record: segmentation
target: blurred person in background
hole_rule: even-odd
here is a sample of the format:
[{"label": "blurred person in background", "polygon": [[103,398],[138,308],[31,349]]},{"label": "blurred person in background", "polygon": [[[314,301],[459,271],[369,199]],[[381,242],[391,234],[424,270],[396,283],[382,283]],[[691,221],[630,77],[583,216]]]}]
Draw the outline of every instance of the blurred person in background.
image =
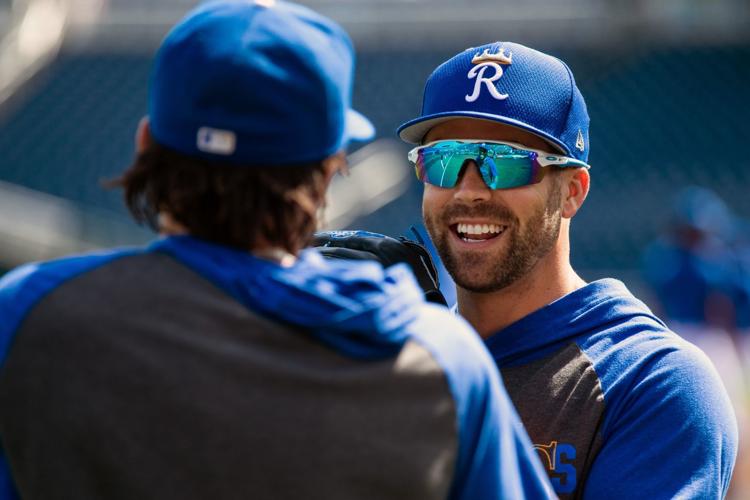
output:
[{"label": "blurred person in background", "polygon": [[750,347],[748,344],[750,341],[750,222],[735,216],[732,246],[735,250],[738,261],[739,271],[737,275],[739,282],[735,306],[735,317],[738,333],[738,338],[745,352],[745,362],[750,368]]},{"label": "blurred person in background", "polygon": [[742,223],[716,193],[706,188],[694,186],[681,190],[673,201],[670,221],[661,235],[645,249],[643,257],[643,275],[655,296],[652,302],[661,313],[669,327],[702,349],[714,363],[728,391],[738,418],[740,442],[737,468],[730,495],[734,498],[747,498],[750,494],[750,463],[748,459],[748,441],[743,438],[748,427],[747,358],[743,356],[748,352],[745,332],[747,327],[747,284],[749,275],[743,265],[742,257],[744,248]]},{"label": "blurred person in background", "polygon": [[644,251],[644,277],[656,294],[662,315],[670,321],[688,327],[692,325],[712,325],[729,331],[735,329],[738,299],[737,278],[738,262],[731,244],[735,228],[733,215],[722,199],[710,190],[698,187],[691,187],[680,192],[673,202],[671,222],[664,233]]},{"label": "blurred person in background", "polygon": [[377,263],[325,260],[316,250],[300,251],[312,236],[331,176],[345,168],[346,142],[373,136],[369,121],[349,108],[354,56],[350,39],[338,25],[302,6],[284,2],[223,0],[199,6],[170,31],[156,56],[150,89],[149,116],[138,127],[136,160],[116,183],[124,188],[127,204],[136,219],[157,229],[163,237],[144,248],[116,249],[23,266],[0,280],[0,498],[202,498],[439,499],[548,498],[554,494],[482,342],[467,324],[442,307],[426,304],[412,274],[404,264],[385,269]]},{"label": "blurred person in background", "polygon": [[737,425],[727,393],[709,359],[697,348],[671,331],[618,280],[604,279],[587,283],[570,267],[570,222],[585,201],[589,188],[589,120],[586,106],[568,66],[558,59],[516,43],[498,42],[465,50],[436,68],[426,82],[421,115],[398,128],[401,139],[417,145],[408,155],[424,185],[423,219],[439,254],[457,285],[457,312],[478,330],[496,361],[512,398],[560,498],[721,498],[727,493],[737,448]]}]

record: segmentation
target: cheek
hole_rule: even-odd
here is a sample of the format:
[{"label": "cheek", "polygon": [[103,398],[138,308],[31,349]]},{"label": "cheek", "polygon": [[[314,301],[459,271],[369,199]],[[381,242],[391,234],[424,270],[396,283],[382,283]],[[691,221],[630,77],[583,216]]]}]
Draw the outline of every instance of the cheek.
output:
[{"label": "cheek", "polygon": [[546,205],[548,199],[550,186],[546,184],[549,179],[545,179],[540,183],[529,186],[529,188],[525,194],[523,202],[526,206],[533,207],[541,205]]},{"label": "cheek", "polygon": [[549,204],[549,198],[550,194],[548,190],[549,187],[544,182],[537,184],[503,191],[503,200],[506,206],[510,207],[520,220],[525,220],[532,216],[541,210],[545,210]]},{"label": "cheek", "polygon": [[507,217],[511,214],[516,217],[522,220],[531,212],[533,212],[535,206],[543,203],[543,198],[538,191],[538,185],[533,185],[493,191],[489,204],[498,207],[499,215]]},{"label": "cheek", "polygon": [[422,212],[424,218],[433,217],[442,211],[444,206],[450,201],[452,190],[440,188],[425,183],[424,187],[422,203]]}]

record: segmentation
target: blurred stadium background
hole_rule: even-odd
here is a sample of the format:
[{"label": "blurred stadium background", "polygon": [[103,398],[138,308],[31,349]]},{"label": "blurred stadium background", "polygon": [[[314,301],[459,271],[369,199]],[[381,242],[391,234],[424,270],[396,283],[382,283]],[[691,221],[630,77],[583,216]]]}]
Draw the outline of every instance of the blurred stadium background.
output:
[{"label": "blurred stadium background", "polygon": [[[421,189],[405,161],[406,146],[394,141],[396,127],[419,112],[424,81],[436,65],[464,48],[496,40],[515,40],[563,58],[571,67],[591,112],[592,191],[572,229],[572,260],[585,279],[611,276],[623,279],[637,294],[649,295],[640,270],[642,250],[663,231],[670,218],[673,196],[686,186],[699,185],[715,191],[741,220],[750,217],[750,72],[750,2],[746,0],[468,0],[323,0],[303,2],[341,22],[352,35],[359,55],[353,104],[375,122],[380,140],[352,154],[352,177],[335,187],[327,217],[331,227],[367,229],[394,235],[403,234],[420,220]],[[117,176],[132,159],[134,129],[146,109],[150,59],[164,34],[197,0],[0,0],[0,274],[21,263],[95,247],[146,242],[152,235],[129,220],[117,192],[103,189],[100,182]]]},{"label": "blurred stadium background", "polygon": [[[672,195],[685,185],[696,184],[715,189],[740,216],[750,216],[750,156],[743,151],[750,139],[750,3],[746,0],[597,0],[453,1],[329,0],[304,2],[341,22],[353,35],[359,56],[354,105],[374,120],[381,139],[393,140],[396,125],[418,114],[423,83],[436,64],[464,48],[494,40],[514,40],[557,55],[569,63],[588,104],[592,122],[591,130],[593,187],[588,201],[573,226],[573,262],[588,280],[607,275],[623,278],[636,290],[642,287],[639,270],[641,249],[664,227]],[[102,189],[100,181],[117,175],[132,159],[132,134],[146,107],[150,58],[167,29],[197,1],[190,0],[0,0],[0,219],[0,270],[20,263],[85,248],[146,241],[150,234],[129,222],[117,192]],[[407,146],[385,141],[360,153],[359,190],[342,190],[349,198],[331,206],[330,224],[399,234],[418,221],[421,189],[402,158]]]},{"label": "blurred stadium background", "polygon": [[[573,262],[587,279],[608,275],[623,278],[636,289],[641,288],[639,254],[665,223],[671,196],[684,185],[697,184],[713,188],[742,216],[750,216],[750,156],[743,152],[750,138],[750,3],[746,0],[660,0],[456,1],[331,0],[304,2],[341,22],[352,33],[359,55],[354,101],[356,107],[372,118],[383,141],[362,154],[369,168],[359,174],[363,189],[331,209],[330,224],[399,234],[418,221],[421,188],[411,175],[402,157],[407,148],[392,141],[397,124],[418,114],[423,83],[435,65],[462,49],[494,40],[515,40],[559,56],[570,63],[591,113],[591,159],[594,189],[573,227]],[[150,236],[129,221],[117,192],[102,190],[101,181],[117,175],[132,159],[132,134],[145,109],[150,60],[166,29],[198,1],[184,0],[0,0],[0,255],[0,269],[81,248],[144,241]],[[369,192],[372,181],[379,187],[376,193]]]}]

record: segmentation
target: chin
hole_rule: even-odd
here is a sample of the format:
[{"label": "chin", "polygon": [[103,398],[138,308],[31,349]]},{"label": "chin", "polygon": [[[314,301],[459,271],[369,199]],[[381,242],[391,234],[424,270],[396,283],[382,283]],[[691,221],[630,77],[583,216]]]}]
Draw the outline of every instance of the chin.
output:
[{"label": "chin", "polygon": [[459,272],[450,273],[457,286],[468,291],[478,293],[487,293],[499,291],[507,287],[516,281],[516,277],[512,277],[507,275],[499,275],[491,273],[486,273],[481,275],[474,273],[468,274]]},{"label": "chin", "polygon": [[500,255],[488,255],[466,254],[462,252],[449,252],[440,256],[444,264],[456,285],[464,289],[475,292],[487,292],[496,291],[506,286],[505,280],[502,272],[498,273],[498,263],[505,261]]}]

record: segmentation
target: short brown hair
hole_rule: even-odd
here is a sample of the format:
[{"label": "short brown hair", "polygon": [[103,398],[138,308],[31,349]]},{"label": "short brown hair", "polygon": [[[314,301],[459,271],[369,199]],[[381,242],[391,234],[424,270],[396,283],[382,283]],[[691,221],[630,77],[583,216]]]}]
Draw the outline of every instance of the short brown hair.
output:
[{"label": "short brown hair", "polygon": [[240,166],[223,164],[184,155],[152,141],[143,152],[138,153],[133,164],[117,179],[109,184],[114,187],[123,187],[126,204],[137,222],[146,224],[158,231],[158,214],[166,211],[173,219],[186,227],[192,236],[250,251],[260,243],[274,245],[294,254],[306,245],[316,229],[318,208],[323,204],[326,186],[323,162],[285,166]]}]

